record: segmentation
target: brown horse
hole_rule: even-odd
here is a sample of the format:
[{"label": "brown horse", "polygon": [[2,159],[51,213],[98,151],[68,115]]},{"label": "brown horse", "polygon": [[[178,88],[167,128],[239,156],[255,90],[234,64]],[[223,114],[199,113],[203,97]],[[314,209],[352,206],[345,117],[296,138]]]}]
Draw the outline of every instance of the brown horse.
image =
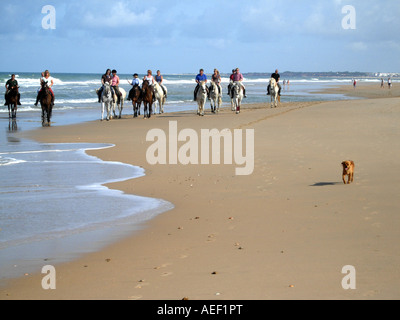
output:
[{"label": "brown horse", "polygon": [[13,118],[14,119],[16,118],[18,102],[18,89],[19,88],[15,87],[8,92],[7,97],[7,101],[9,114],[9,118]]},{"label": "brown horse", "polygon": [[140,115],[141,97],[141,90],[139,86],[140,85],[136,85],[130,90],[129,95],[129,99],[132,100],[133,110],[134,114],[133,116],[134,118]]},{"label": "brown horse", "polygon": [[42,88],[40,94],[40,100],[42,111],[42,126],[50,126],[50,121],[52,113],[52,95],[46,83],[42,83]]},{"label": "brown horse", "polygon": [[153,88],[149,85],[148,81],[144,81],[142,87],[142,99],[144,106],[144,118],[150,118],[152,113],[152,106],[154,101],[153,98]]}]

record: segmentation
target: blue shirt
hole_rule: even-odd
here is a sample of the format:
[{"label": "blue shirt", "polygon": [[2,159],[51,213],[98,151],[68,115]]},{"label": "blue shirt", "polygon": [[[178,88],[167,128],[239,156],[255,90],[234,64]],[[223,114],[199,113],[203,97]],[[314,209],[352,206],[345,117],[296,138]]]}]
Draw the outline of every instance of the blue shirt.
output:
[{"label": "blue shirt", "polygon": [[138,78],[134,78],[132,81],[132,86],[139,85],[140,83],[139,79]]},{"label": "blue shirt", "polygon": [[196,81],[200,81],[199,82],[207,80],[207,78],[206,74],[200,75],[199,73],[196,77]]}]

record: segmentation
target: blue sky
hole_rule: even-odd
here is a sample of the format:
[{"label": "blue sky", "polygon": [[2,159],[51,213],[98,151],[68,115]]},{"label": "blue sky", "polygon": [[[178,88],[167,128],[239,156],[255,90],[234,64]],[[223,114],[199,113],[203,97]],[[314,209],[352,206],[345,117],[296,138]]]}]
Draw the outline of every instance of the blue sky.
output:
[{"label": "blue sky", "polygon": [[[400,72],[400,1],[396,0],[306,0],[250,0],[246,1],[230,0],[204,0],[200,1],[184,0],[104,0],[67,1],[49,0],[43,1],[21,0],[12,2],[1,0],[0,39],[3,46],[0,71],[18,72],[29,71],[35,72],[48,69],[52,72],[86,72],[103,73],[106,68],[115,68],[120,73],[143,73],[148,69],[159,69],[164,73],[194,73],[203,67],[209,73],[216,67],[222,72],[228,72],[235,67],[240,67],[242,72],[270,72],[277,68],[281,71],[341,71]],[[45,5],[54,6],[56,14],[56,29],[43,29],[42,20],[47,16],[41,12]],[[356,29],[343,29],[342,22],[348,15],[341,10],[346,4],[355,8]]]}]

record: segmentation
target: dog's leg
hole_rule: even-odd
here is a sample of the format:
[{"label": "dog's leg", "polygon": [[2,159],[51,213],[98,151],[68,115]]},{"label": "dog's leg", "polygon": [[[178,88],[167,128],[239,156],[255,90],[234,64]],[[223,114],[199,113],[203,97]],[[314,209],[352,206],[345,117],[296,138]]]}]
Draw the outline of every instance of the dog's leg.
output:
[{"label": "dog's leg", "polygon": [[345,178],[345,174],[343,174],[342,177],[343,183],[346,184]]}]

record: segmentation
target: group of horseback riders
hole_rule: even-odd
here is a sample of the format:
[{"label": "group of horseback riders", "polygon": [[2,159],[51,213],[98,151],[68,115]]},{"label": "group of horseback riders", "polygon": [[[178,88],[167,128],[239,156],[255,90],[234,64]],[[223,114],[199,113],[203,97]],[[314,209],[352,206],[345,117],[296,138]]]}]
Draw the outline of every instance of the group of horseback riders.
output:
[{"label": "group of horseback riders", "polygon": [[[246,91],[245,87],[242,82],[243,80],[243,75],[239,72],[239,68],[237,68],[232,70],[232,73],[230,77],[230,82],[228,88],[228,94],[232,99],[232,95],[231,88],[234,82],[237,82],[242,86],[244,94],[244,97],[246,97],[245,91],[246,93]],[[204,74],[204,70],[200,69],[199,73],[196,77],[195,80],[197,84],[194,91],[194,101],[196,101],[196,98],[199,87],[200,82],[205,82],[206,84],[208,80],[206,74]],[[214,73],[211,77],[211,81],[215,83],[218,89],[220,95],[222,92],[220,71],[219,73],[218,69],[214,69]],[[207,93],[209,99],[210,97],[210,93],[213,89],[211,84],[210,87],[207,87]]]},{"label": "group of horseback riders", "polygon": [[[98,91],[98,101],[100,104],[102,94],[104,87],[104,85],[107,81],[111,86],[112,92],[112,96],[116,95],[118,100],[117,103],[120,104],[121,94],[119,87],[120,83],[120,79],[115,69],[113,70],[107,69],[105,74],[101,78],[102,87]],[[160,72],[160,70],[157,71],[157,75],[154,77],[151,70],[148,70],[146,75],[143,79],[143,81],[147,81],[149,85],[152,89],[154,94],[154,85],[156,81],[159,84],[163,91],[165,96],[167,95],[167,91],[165,87],[162,82],[163,82],[163,77]],[[131,92],[136,87],[140,88],[140,83],[137,72],[135,73],[131,82],[127,82],[132,85]],[[127,100],[131,100],[131,94],[129,94]],[[113,102],[115,103],[114,97]]]},{"label": "group of horseback riders", "polygon": [[[55,98],[54,93],[52,89],[52,87],[54,83],[53,79],[50,75],[50,72],[47,70],[41,74],[40,83],[41,87],[38,91],[36,101],[34,105],[37,106],[42,94],[43,90],[44,87],[47,86],[51,95],[51,104],[53,107]],[[13,91],[17,93],[18,100],[17,105],[21,105],[20,101],[20,97],[18,81],[15,78],[15,74],[12,74],[10,79],[7,81],[5,87],[6,87],[5,98],[5,104],[3,105],[8,105],[9,103],[10,92],[14,92]]]},{"label": "group of horseback riders", "polygon": [[[102,92],[104,88],[104,85],[107,81],[111,86],[113,93],[113,98],[115,92],[119,104],[121,96],[121,93],[119,89],[120,79],[115,69],[113,70],[107,69],[105,74],[101,78],[102,87],[98,92],[99,103],[100,103]],[[54,84],[53,78],[50,76],[50,72],[47,70],[41,74],[40,83],[41,87],[36,98],[35,106],[37,106],[44,88],[42,87],[47,86],[51,94],[51,104],[54,105],[55,96],[52,87]],[[157,75],[154,77],[151,70],[148,70],[146,76],[142,79],[148,83],[154,91],[154,84],[158,83],[162,89],[166,99],[167,95],[167,91],[163,83],[163,77],[161,74],[160,70],[157,70]],[[8,98],[9,94],[13,91],[17,93],[18,101],[18,105],[21,105],[20,100],[20,96],[18,82],[15,78],[15,74],[12,74],[11,78],[6,82],[5,105],[9,104]],[[232,98],[232,94],[231,90],[233,83],[238,82],[243,88],[244,97],[246,98],[246,89],[242,82],[243,81],[243,77],[238,68],[232,70],[232,73],[230,77],[230,82],[228,88],[228,95]],[[199,83],[203,81],[207,83],[207,77],[202,68],[199,72],[195,79],[197,84],[194,91],[194,100],[196,100],[196,95],[199,88]],[[219,71],[216,68],[210,80],[217,85],[220,95],[222,93],[221,78]],[[281,92],[280,77],[277,69],[270,77],[275,79],[279,88],[279,96]],[[139,87],[140,83],[137,72],[135,73],[131,82],[132,90],[137,86]],[[211,85],[209,89],[207,86],[208,96],[212,89]],[[268,84],[267,94],[270,95],[270,87]]]},{"label": "group of horseback riders", "polygon": [[[235,82],[239,83],[243,90],[244,99],[246,96],[246,89],[242,82],[244,78],[240,72],[239,68],[237,68],[232,70],[232,74],[230,76],[230,81],[228,87],[228,95],[233,99],[232,92],[232,87]],[[207,77],[203,69],[200,69],[199,73],[196,77],[195,80],[197,84],[194,91],[194,100],[196,100],[197,93],[199,89],[199,85],[201,81],[207,82]],[[214,69],[214,72],[210,80],[217,85],[220,95],[222,93],[221,80],[220,72],[216,69]],[[281,93],[281,86],[279,82],[280,77],[277,68],[274,73],[270,77],[275,79],[278,85],[279,89],[279,96]],[[210,93],[212,89],[212,86],[207,87],[207,91],[208,97],[210,97]],[[267,91],[267,95],[270,95],[270,85],[268,85]]]}]

